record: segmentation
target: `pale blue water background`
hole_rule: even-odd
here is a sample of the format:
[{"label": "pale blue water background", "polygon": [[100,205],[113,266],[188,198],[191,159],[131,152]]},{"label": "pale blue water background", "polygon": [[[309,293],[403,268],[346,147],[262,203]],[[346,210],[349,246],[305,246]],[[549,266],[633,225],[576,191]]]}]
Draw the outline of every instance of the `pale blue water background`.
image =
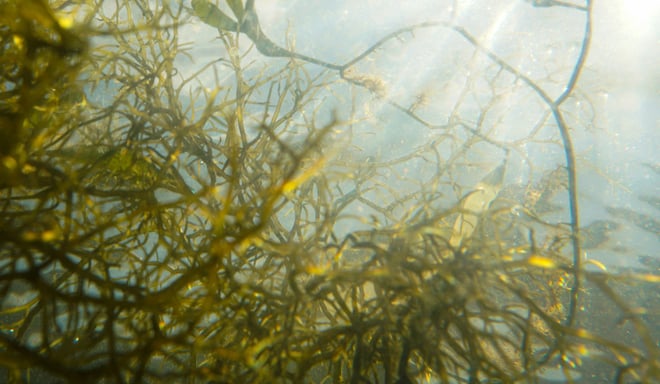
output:
[{"label": "pale blue water background", "polygon": [[[582,226],[605,218],[623,224],[605,248],[587,251],[587,257],[618,266],[637,266],[637,255],[657,256],[660,235],[641,230],[628,222],[609,216],[604,207],[624,207],[660,219],[658,211],[637,199],[639,195],[660,196],[660,176],[643,164],[659,164],[660,120],[660,64],[659,33],[660,2],[611,0],[594,2],[592,43],[587,63],[576,89],[581,100],[568,100],[563,106],[571,126],[579,167],[579,190]],[[455,20],[502,58],[538,83],[553,98],[559,95],[575,62],[584,29],[584,12],[561,7],[533,7],[526,1],[338,1],[306,0],[292,1],[262,0],[255,3],[265,33],[279,45],[293,44],[297,52],[336,64],[344,64],[391,31],[425,21]],[[439,27],[419,30],[390,42],[359,64],[360,72],[379,76],[388,86],[387,98],[408,106],[420,93],[428,96],[428,105],[416,111],[431,124],[445,125],[470,73],[491,70],[482,55],[476,54],[468,43],[451,30]],[[339,81],[328,97],[318,99],[328,111],[337,110],[346,117],[355,91],[359,106],[368,120],[353,127],[353,156],[358,163],[371,155],[383,159],[406,153],[436,137],[439,132],[422,126],[382,102]],[[542,106],[524,87],[517,87],[494,109],[492,125],[498,124],[491,137],[508,141],[524,138],[538,120]],[[194,18],[182,30],[182,37],[194,43],[193,62],[181,59],[179,69],[185,74],[191,74],[203,65],[219,57],[222,47],[215,30]],[[530,145],[525,150],[533,163],[551,168],[564,162],[561,148]],[[522,158],[513,156],[507,175],[507,182],[524,182],[528,171]],[[264,57],[254,50],[248,58],[253,59],[255,69],[270,65],[283,66],[285,59]],[[490,147],[479,161],[497,163],[502,155]],[[462,117],[468,116],[472,107],[477,115],[479,107],[477,99],[473,104],[464,101]],[[212,71],[207,71],[200,77],[203,84],[214,84]],[[559,137],[553,124],[543,132],[551,140]],[[489,89],[476,81],[474,95]],[[323,70],[313,65],[306,65],[311,73]],[[422,180],[425,170],[417,169]],[[243,39],[243,46],[249,46],[249,40]]]}]

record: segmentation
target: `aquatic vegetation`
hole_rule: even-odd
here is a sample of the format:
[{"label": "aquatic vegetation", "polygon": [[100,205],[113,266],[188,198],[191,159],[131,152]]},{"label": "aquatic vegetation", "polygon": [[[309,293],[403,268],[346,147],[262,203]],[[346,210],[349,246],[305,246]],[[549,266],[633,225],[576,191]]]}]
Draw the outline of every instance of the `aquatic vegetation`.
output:
[{"label": "aquatic vegetation", "polygon": [[[92,1],[0,0],[0,87],[0,330],[0,382],[362,383],[413,383],[540,382],[550,368],[567,381],[599,380],[653,382],[659,375],[657,274],[632,270],[615,273],[583,263],[582,247],[594,247],[618,228],[618,222],[603,220],[582,228],[577,203],[577,167],[569,131],[561,105],[572,93],[584,63],[590,35],[581,36],[582,51],[556,98],[452,21],[428,22],[394,31],[340,66],[281,47],[264,34],[258,20],[259,2],[193,0],[190,4],[141,0]],[[427,106],[405,104],[386,91],[379,76],[355,73],[357,66],[394,40],[428,28],[443,28],[459,37],[488,62],[482,71],[472,71],[446,125],[422,114]],[[549,140],[532,128],[524,138],[508,141],[496,137],[492,120],[483,117],[503,94],[522,88],[533,93],[545,107],[545,120],[559,135]],[[383,130],[385,122],[363,114],[363,103],[386,104],[403,124],[428,131],[428,141],[389,155],[359,149],[370,123]],[[216,58],[198,58],[181,31],[191,25],[218,33]],[[526,144],[563,148],[564,163],[544,168],[523,155]],[[610,214],[656,234],[653,219],[623,208],[609,208]],[[492,100],[479,105],[481,118],[473,120],[476,77],[486,78]],[[528,179],[506,177],[519,164],[527,164]],[[589,25],[590,5],[566,11],[583,13]],[[200,65],[191,72],[185,68],[191,61]]]},{"label": "aquatic vegetation", "polygon": [[634,211],[630,209],[625,208],[607,207],[607,210],[612,216],[623,219],[632,223],[636,226],[643,230],[653,234],[660,239],[660,222],[649,215]]}]

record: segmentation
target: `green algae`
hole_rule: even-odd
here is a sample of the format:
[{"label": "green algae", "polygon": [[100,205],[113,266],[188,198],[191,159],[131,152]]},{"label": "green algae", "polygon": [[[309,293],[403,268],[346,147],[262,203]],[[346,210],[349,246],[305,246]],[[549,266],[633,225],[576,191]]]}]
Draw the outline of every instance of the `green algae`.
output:
[{"label": "green algae", "polygon": [[[341,150],[353,144],[350,135],[341,135],[360,119],[320,110],[314,100],[331,97],[324,90],[348,82],[367,94],[376,94],[376,78],[345,72],[391,39],[417,28],[444,27],[463,37],[501,69],[517,75],[561,116],[561,99],[550,100],[538,86],[487,49],[463,29],[448,23],[429,23],[390,34],[344,65],[330,64],[272,45],[255,22],[258,5],[227,2],[236,20],[225,14],[222,22],[199,11],[222,12],[215,5],[195,0],[192,7],[143,1],[119,1],[111,12],[96,2],[30,2],[2,1],[2,64],[0,208],[0,375],[12,382],[248,382],[281,383],[542,382],[545,369],[558,366],[567,381],[581,382],[590,371],[605,380],[653,382],[659,375],[654,289],[659,277],[638,271],[588,271],[573,254],[602,241],[617,224],[604,221],[582,234],[576,207],[557,200],[557,196],[576,198],[574,157],[556,169],[537,169],[529,182],[513,184],[506,177],[511,149],[470,127],[468,139],[451,130],[399,157],[355,159]],[[218,55],[230,68],[232,79],[199,88],[201,72],[178,78],[177,58],[189,56],[189,45],[180,42],[179,29],[197,18],[219,30]],[[232,33],[245,33],[264,57],[264,70],[251,69]],[[481,144],[503,154],[502,165],[494,169],[469,160]],[[391,99],[384,101],[411,124],[431,128],[413,107]],[[651,231],[649,218],[623,208],[609,208],[612,215]],[[430,173],[423,182],[405,172],[428,162]],[[80,25],[70,26],[61,12],[67,9],[82,14]],[[361,225],[360,229],[340,226],[345,220]],[[443,147],[446,136],[462,145]],[[327,72],[312,76],[317,65]],[[559,211],[564,220],[550,218]]]}]

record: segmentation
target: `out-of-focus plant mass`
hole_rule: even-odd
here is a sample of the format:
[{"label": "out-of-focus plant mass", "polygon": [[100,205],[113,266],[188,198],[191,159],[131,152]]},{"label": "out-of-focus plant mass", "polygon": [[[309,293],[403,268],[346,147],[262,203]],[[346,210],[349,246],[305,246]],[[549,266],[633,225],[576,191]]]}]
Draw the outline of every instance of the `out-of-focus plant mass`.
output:
[{"label": "out-of-focus plant mass", "polygon": [[[571,136],[586,129],[589,122],[571,106],[589,96],[577,91],[591,39],[591,2],[528,2],[533,11],[553,7],[580,21],[575,52],[547,65],[548,77],[536,77],[520,69],[448,13],[445,20],[430,20],[363,41],[363,50],[344,52],[345,63],[296,52],[294,37],[269,36],[259,23],[261,1],[41,0],[0,0],[0,382],[143,383],[479,383],[549,382],[551,376],[565,382],[653,382],[660,379],[658,271],[611,270],[598,261],[585,259],[583,252],[617,229],[617,220],[645,220],[622,208],[610,208],[615,220],[581,228],[578,195],[580,167]],[[464,45],[469,55],[442,59],[455,64],[454,84],[439,82],[437,94],[451,86],[461,88],[449,109],[434,109],[433,93],[399,99],[367,64],[415,41],[418,33],[431,29]],[[424,133],[426,140],[410,150],[370,153],[360,147],[373,136],[388,134],[383,110],[395,118],[399,130]],[[522,95],[537,120],[515,137],[502,138],[494,133],[514,119],[501,104],[511,94]],[[184,39],[180,30],[194,24],[200,33],[194,38],[218,47],[209,60],[192,54],[196,42]],[[530,150],[559,154],[556,162],[540,163],[527,155]]]}]

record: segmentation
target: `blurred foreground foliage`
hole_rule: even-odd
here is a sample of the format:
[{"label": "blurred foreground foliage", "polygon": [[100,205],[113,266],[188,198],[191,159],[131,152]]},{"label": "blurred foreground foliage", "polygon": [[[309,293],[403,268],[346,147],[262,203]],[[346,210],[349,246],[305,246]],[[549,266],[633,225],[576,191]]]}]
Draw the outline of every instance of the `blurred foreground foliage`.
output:
[{"label": "blurred foreground foliage", "polygon": [[[254,2],[227,1],[236,19],[214,24],[207,3],[150,2],[145,0],[89,1],[0,0],[0,362],[2,380],[12,382],[358,383],[467,382],[543,382],[547,369],[574,382],[651,382],[659,378],[658,329],[658,276],[630,271],[612,274],[596,261],[586,266],[570,256],[586,238],[565,208],[575,170],[571,150],[567,165],[549,169],[534,166],[528,183],[502,185],[508,159],[529,143],[565,147],[567,142],[547,141],[534,128],[520,141],[508,142],[491,138],[484,119],[466,119],[466,99],[457,100],[449,125],[437,127],[423,119],[421,97],[408,104],[389,99],[379,77],[358,73],[352,68],[398,34],[392,34],[345,65],[329,64],[275,46],[258,27]],[[429,143],[394,158],[359,157],[360,102],[388,104],[411,126],[429,129]],[[540,87],[484,47],[464,29],[445,22],[417,27],[443,27],[465,38],[496,72],[489,74],[493,101],[513,87],[527,87],[540,96],[560,127],[565,124],[560,105],[573,92],[574,82],[559,99],[549,99]],[[190,23],[218,29],[218,59],[187,75],[181,63],[191,59],[192,45],[180,42],[179,30]],[[486,147],[501,154],[501,166],[492,172],[471,162]],[[408,171],[416,167],[432,171],[423,178]],[[600,237],[616,225],[601,222]],[[589,16],[590,6],[568,10]],[[334,114],[322,105],[327,102],[341,107]],[[464,95],[475,90],[468,80]],[[476,113],[486,114],[492,103]]]}]

